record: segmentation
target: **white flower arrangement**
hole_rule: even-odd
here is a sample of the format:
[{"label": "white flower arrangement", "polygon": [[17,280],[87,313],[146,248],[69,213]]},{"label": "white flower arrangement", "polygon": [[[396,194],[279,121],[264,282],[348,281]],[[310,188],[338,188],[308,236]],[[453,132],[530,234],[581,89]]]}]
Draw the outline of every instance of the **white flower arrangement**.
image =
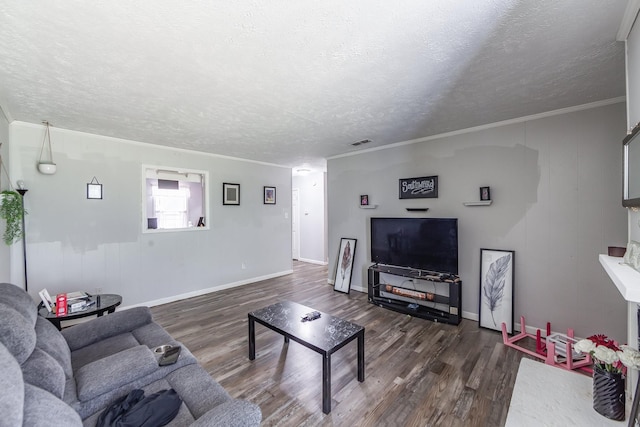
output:
[{"label": "white flower arrangement", "polygon": [[622,351],[618,352],[618,355],[622,363],[629,368],[634,369],[640,369],[640,352],[627,345],[620,346]]},{"label": "white flower arrangement", "polygon": [[637,350],[627,345],[620,346],[613,340],[611,340],[604,335],[598,334],[579,341],[574,345],[574,350],[583,353],[589,353],[593,359],[594,363],[599,365],[608,372],[619,373],[625,374],[626,368],[636,369],[640,369],[640,352]]}]

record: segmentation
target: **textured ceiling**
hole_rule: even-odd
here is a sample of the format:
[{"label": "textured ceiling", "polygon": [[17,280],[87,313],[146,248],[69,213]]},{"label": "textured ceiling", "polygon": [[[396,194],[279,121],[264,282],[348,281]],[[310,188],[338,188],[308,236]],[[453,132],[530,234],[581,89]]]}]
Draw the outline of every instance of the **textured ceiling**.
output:
[{"label": "textured ceiling", "polygon": [[291,166],[303,164],[322,165],[324,158],[357,150],[349,144],[366,138],[373,141],[360,149],[389,144],[625,95],[624,44],[615,40],[627,0],[571,0],[517,1],[513,0],[385,1],[355,0],[187,1],[152,0],[130,1],[100,1],[0,0],[0,106],[11,120],[39,123],[46,118],[56,127]]}]

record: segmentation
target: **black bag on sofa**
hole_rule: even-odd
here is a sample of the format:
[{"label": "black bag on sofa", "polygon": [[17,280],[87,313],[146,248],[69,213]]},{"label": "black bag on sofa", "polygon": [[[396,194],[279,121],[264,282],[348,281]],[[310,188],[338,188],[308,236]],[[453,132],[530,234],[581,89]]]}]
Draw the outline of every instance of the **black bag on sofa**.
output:
[{"label": "black bag on sofa", "polygon": [[101,414],[96,423],[96,427],[160,427],[165,425],[175,418],[179,411],[182,401],[174,389],[163,390],[148,396],[144,398],[144,390],[137,389],[132,391],[127,395],[117,400]]}]

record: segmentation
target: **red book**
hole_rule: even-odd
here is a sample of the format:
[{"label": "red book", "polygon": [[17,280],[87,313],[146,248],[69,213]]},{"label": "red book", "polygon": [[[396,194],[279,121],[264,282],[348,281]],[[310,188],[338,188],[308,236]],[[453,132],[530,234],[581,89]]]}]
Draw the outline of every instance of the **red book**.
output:
[{"label": "red book", "polygon": [[67,297],[66,293],[61,293],[63,294],[58,294],[56,298],[56,316],[65,316],[67,313]]}]

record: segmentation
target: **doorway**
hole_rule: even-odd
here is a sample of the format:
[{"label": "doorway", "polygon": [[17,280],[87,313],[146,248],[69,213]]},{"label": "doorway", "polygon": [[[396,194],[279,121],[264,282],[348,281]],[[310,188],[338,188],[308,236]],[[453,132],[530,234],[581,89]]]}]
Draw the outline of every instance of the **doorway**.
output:
[{"label": "doorway", "polygon": [[300,232],[299,209],[299,189],[295,187],[292,191],[292,258],[295,260],[299,260],[300,256]]}]

